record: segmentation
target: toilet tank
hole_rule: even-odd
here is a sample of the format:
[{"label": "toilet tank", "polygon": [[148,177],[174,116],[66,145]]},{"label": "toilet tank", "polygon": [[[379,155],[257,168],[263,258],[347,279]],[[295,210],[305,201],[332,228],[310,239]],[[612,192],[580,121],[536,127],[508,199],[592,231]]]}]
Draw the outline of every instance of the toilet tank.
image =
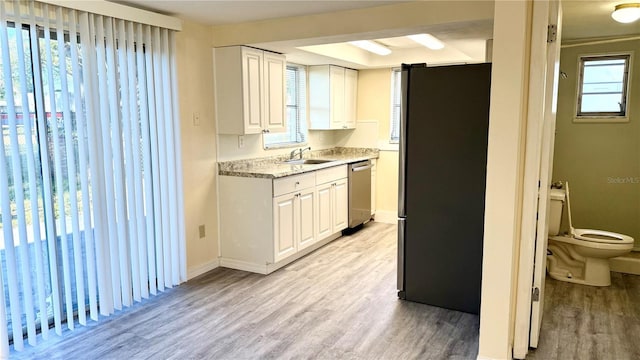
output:
[{"label": "toilet tank", "polygon": [[555,236],[559,234],[562,216],[563,204],[565,200],[565,189],[550,189],[550,205],[549,224],[548,235]]}]

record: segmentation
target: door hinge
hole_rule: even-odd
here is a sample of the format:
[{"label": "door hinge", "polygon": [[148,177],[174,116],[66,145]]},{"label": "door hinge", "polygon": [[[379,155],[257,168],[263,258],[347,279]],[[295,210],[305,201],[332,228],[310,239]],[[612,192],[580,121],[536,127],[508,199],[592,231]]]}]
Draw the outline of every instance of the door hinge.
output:
[{"label": "door hinge", "polygon": [[534,287],[532,293],[532,301],[535,302],[539,302],[540,292],[539,288],[538,287]]},{"label": "door hinge", "polygon": [[557,39],[557,26],[553,24],[549,24],[548,26],[547,37],[547,43],[552,43],[556,41]]}]

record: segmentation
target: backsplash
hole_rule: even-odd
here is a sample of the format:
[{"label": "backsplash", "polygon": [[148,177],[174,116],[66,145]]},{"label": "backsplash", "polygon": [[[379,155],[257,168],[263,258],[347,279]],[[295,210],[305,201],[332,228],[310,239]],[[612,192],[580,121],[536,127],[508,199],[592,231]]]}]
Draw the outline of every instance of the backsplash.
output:
[{"label": "backsplash", "polygon": [[[231,171],[244,170],[251,168],[267,167],[276,163],[281,162],[290,158],[290,153],[273,156],[249,159],[236,160],[232,161],[218,162],[218,171]],[[318,150],[312,151],[304,154],[303,158],[325,158],[335,156],[370,157],[377,158],[379,153],[378,148],[365,148],[343,147],[334,147],[336,148]]]}]

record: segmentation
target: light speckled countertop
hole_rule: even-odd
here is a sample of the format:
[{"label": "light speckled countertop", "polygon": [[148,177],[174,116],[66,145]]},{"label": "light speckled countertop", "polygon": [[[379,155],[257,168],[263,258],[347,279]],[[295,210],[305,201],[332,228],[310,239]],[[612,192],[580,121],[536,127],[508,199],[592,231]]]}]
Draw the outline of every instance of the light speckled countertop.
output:
[{"label": "light speckled countertop", "polygon": [[348,148],[341,147],[332,149],[313,151],[304,155],[304,159],[324,159],[335,160],[330,162],[319,164],[299,164],[295,165],[282,163],[289,158],[287,155],[276,156],[272,157],[252,159],[223,162],[218,162],[219,175],[259,178],[278,178],[331,167],[360,161],[370,159],[378,158],[379,154],[378,149],[366,148]]}]

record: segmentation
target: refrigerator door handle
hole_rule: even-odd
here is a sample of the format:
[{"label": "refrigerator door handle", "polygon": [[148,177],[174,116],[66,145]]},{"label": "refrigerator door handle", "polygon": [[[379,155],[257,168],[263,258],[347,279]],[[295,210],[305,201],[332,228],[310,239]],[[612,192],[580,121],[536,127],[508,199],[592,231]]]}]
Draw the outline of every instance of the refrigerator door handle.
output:
[{"label": "refrigerator door handle", "polygon": [[405,238],[406,218],[398,218],[398,244],[397,249],[398,253],[397,276],[397,288],[399,292],[398,295],[400,298],[404,298],[404,285],[405,249]]},{"label": "refrigerator door handle", "polygon": [[401,74],[401,109],[400,118],[399,141],[399,172],[398,195],[398,216],[402,217],[406,216],[406,153],[407,148],[406,139],[408,112],[407,113],[408,105],[409,73],[411,66],[409,65],[403,64]]}]

